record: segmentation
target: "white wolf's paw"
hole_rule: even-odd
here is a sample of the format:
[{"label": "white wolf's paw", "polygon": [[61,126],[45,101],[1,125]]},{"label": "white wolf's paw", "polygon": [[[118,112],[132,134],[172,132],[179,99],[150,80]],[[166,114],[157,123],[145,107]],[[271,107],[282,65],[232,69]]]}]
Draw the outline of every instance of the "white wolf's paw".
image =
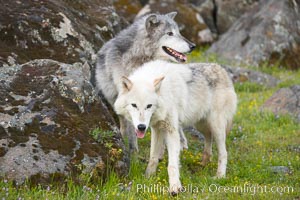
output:
[{"label": "white wolf's paw", "polygon": [[175,184],[170,184],[169,191],[172,196],[175,196],[179,194],[180,191],[181,193],[182,187],[180,182],[179,182]]},{"label": "white wolf's paw", "polygon": [[213,177],[214,180],[219,179],[226,178],[226,175],[225,174],[221,174],[217,173],[217,175]]},{"label": "white wolf's paw", "polygon": [[153,175],[155,174],[156,170],[155,168],[151,167],[147,167],[145,175],[146,178],[148,178]]},{"label": "white wolf's paw", "polygon": [[148,178],[152,175],[155,174],[157,167],[158,163],[158,159],[150,159],[148,164],[147,167],[145,175],[147,179]]}]

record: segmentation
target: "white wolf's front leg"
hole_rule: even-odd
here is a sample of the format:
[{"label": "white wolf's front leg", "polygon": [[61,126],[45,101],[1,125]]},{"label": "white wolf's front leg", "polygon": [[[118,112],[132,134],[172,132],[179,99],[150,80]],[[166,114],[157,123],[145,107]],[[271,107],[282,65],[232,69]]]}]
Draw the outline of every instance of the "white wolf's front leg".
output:
[{"label": "white wolf's front leg", "polygon": [[179,170],[179,164],[180,144],[180,135],[178,131],[173,128],[172,127],[173,131],[167,131],[165,134],[165,140],[168,152],[168,166],[169,186],[169,190],[172,195],[176,195],[180,190],[182,186],[179,177],[180,177]]},{"label": "white wolf's front leg", "polygon": [[161,156],[162,151],[164,150],[163,135],[159,133],[159,129],[155,128],[151,128],[151,145],[149,162],[146,171],[146,177],[148,177],[155,173],[158,163],[159,159]]}]

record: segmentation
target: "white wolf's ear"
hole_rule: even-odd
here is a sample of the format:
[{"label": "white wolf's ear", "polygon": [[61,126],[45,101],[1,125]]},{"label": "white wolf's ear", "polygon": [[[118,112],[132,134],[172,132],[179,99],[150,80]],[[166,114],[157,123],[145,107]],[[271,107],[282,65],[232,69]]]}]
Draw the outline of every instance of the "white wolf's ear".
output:
[{"label": "white wolf's ear", "polygon": [[122,77],[122,81],[123,91],[125,92],[129,92],[131,89],[133,84],[127,77],[123,76]]},{"label": "white wolf's ear", "polygon": [[156,14],[153,14],[151,15],[147,18],[145,23],[146,27],[146,30],[149,32],[151,32],[153,28],[157,27],[160,23],[160,21],[158,19]]},{"label": "white wolf's ear", "polygon": [[172,19],[174,19],[177,14],[177,12],[175,11],[173,12],[167,13],[166,15]]},{"label": "white wolf's ear", "polygon": [[161,85],[161,84],[165,77],[163,76],[161,77],[160,77],[154,80],[154,85],[156,93],[157,92],[159,92]]}]

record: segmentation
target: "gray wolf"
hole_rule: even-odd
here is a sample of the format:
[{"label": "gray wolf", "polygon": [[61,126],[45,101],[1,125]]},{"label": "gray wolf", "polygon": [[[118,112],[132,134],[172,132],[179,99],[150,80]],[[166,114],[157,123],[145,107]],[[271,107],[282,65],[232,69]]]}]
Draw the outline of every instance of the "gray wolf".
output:
[{"label": "gray wolf", "polygon": [[[101,92],[109,103],[113,106],[118,94],[117,86],[121,81],[123,76],[127,76],[143,64],[149,61],[159,59],[177,62],[184,62],[188,59],[185,54],[191,51],[195,48],[195,44],[190,42],[180,34],[177,24],[174,19],[177,13],[175,11],[164,15],[158,14],[149,14],[136,20],[132,25],[122,31],[114,38],[105,43],[98,53],[98,59],[96,69],[96,86]],[[128,132],[129,140],[130,149],[138,150],[135,134],[129,134],[129,132],[133,131],[131,126],[129,126],[125,119],[120,118],[120,129],[123,137]]]},{"label": "gray wolf", "polygon": [[193,126],[198,130],[204,134],[205,138],[204,150],[202,164],[204,165],[209,161],[212,154],[212,141],[214,137],[218,151],[218,167],[216,176],[219,178],[226,176],[227,154],[225,140],[227,134],[230,130],[233,117],[236,110],[237,102],[237,97],[232,82],[227,73],[222,67],[216,64],[195,63],[191,64],[183,64],[169,63],[165,61],[153,61],[145,64],[128,77],[123,77],[120,86],[120,92],[114,105],[115,112],[131,121],[139,138],[143,138],[148,127],[151,127],[151,142],[150,157],[146,172],[146,177],[155,173],[158,163],[159,156],[163,150],[165,144],[168,151],[168,170],[170,190],[171,194],[177,194],[182,186],[179,177],[180,132],[179,134],[180,127]]}]

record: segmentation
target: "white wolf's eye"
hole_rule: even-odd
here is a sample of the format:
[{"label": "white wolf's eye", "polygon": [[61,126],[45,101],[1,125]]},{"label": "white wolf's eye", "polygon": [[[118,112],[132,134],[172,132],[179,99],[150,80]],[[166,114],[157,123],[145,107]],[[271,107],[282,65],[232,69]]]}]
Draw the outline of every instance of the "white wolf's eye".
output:
[{"label": "white wolf's eye", "polygon": [[132,107],[137,108],[137,105],[135,104],[131,104]]},{"label": "white wolf's eye", "polygon": [[147,109],[151,108],[152,106],[152,104],[148,104],[146,108]]},{"label": "white wolf's eye", "polygon": [[174,35],[173,32],[167,32],[168,37],[169,36],[173,36]]}]

